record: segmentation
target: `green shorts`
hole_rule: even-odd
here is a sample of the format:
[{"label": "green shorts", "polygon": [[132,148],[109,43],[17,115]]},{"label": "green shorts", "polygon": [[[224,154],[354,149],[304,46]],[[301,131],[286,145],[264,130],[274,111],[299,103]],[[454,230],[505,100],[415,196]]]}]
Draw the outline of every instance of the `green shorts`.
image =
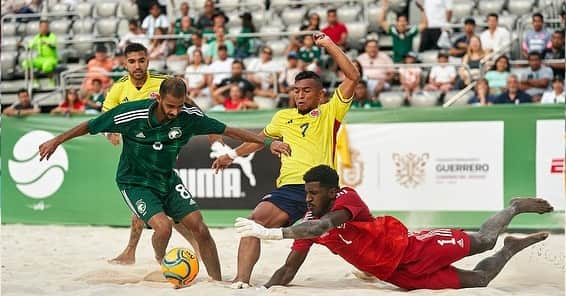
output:
[{"label": "green shorts", "polygon": [[181,221],[185,216],[192,212],[199,210],[198,205],[181,181],[178,182],[167,195],[147,187],[124,184],[118,184],[121,193],[128,207],[133,213],[144,221],[147,225],[151,217],[160,212],[163,212],[177,223]]}]

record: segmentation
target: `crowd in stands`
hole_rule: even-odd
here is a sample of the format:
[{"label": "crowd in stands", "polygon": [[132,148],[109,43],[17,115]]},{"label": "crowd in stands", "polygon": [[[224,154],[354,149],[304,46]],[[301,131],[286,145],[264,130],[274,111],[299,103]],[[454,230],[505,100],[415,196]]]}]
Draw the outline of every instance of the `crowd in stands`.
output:
[{"label": "crowd in stands", "polygon": [[[544,15],[538,12],[532,13],[532,28],[525,32],[517,60],[526,60],[525,65],[513,64],[511,52],[512,32],[499,24],[499,14],[489,12],[480,28],[473,17],[460,19],[461,26],[454,30],[447,30],[452,21],[452,0],[416,0],[420,22],[412,22],[406,12],[393,13],[388,0],[380,0],[382,11],[378,17],[379,31],[374,39],[370,33],[360,48],[354,48],[348,41],[348,24],[341,22],[336,9],[329,5],[323,23],[318,13],[307,13],[299,30],[324,32],[339,46],[350,53],[362,77],[356,88],[356,99],[351,108],[381,108],[380,94],[393,90],[402,93],[405,105],[410,105],[412,98],[423,92],[446,94],[469,86],[474,93],[467,103],[474,105],[485,105],[511,103],[564,103],[564,63],[547,63],[546,60],[565,60],[564,26],[551,30],[545,23]],[[329,73],[334,76],[332,87],[342,76],[336,67],[314,43],[311,35],[291,35],[281,57],[274,57],[274,50],[267,41],[263,45],[259,38],[239,34],[255,33],[253,14],[249,12],[238,14],[242,25],[236,29],[227,26],[230,18],[210,0],[206,0],[200,14],[194,13],[187,2],[179,3],[175,18],[166,17],[164,2],[136,1],[139,11],[139,19],[129,19],[127,33],[121,35],[116,49],[103,44],[96,44],[93,57],[86,63],[86,77],[79,89],[66,89],[63,102],[50,112],[56,114],[96,113],[100,111],[104,96],[113,82],[120,78],[122,74],[108,74],[125,72],[123,49],[130,43],[140,43],[148,49],[150,69],[184,77],[188,86],[188,97],[204,103],[207,109],[232,111],[263,108],[258,98],[269,101],[269,107],[294,106],[292,88],[295,74],[305,70],[313,71],[325,77]],[[37,53],[32,60],[24,59],[21,64],[22,69],[34,69],[52,79],[58,62],[57,36],[49,30],[49,20],[40,20],[38,34],[26,44]],[[38,113],[37,106],[31,103],[28,92],[21,89],[18,93],[18,101],[3,111],[7,115],[25,115]],[[38,0],[33,0],[17,5],[12,1],[2,2],[3,9],[19,13],[38,12],[42,3]],[[430,50],[434,50],[436,59],[434,65],[421,66],[421,55]],[[379,38],[391,37],[391,51],[382,51]],[[421,41],[414,47],[416,37]]]}]

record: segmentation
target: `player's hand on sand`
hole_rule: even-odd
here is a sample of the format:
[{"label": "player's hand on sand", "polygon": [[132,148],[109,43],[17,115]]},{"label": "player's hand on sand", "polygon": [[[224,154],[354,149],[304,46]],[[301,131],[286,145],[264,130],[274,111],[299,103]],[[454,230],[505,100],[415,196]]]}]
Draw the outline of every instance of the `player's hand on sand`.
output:
[{"label": "player's hand on sand", "polygon": [[286,156],[291,156],[291,150],[290,146],[286,143],[279,141],[275,140],[277,141],[273,141],[270,145],[270,149],[273,154],[279,156],[279,158],[282,154]]},{"label": "player's hand on sand", "polygon": [[232,164],[233,160],[226,154],[221,156],[220,156],[213,162],[212,167],[215,171],[215,173],[218,173],[218,171],[222,170],[228,167]]},{"label": "player's hand on sand", "polygon": [[48,161],[50,157],[55,151],[60,144],[60,142],[58,138],[54,138],[50,140],[45,142],[39,146],[40,161],[41,161],[46,158]]},{"label": "player's hand on sand", "polygon": [[106,135],[110,143],[115,146],[119,145],[121,141],[121,135],[118,133],[109,133]]},{"label": "player's hand on sand", "polygon": [[251,220],[242,217],[238,217],[235,224],[236,230],[242,237],[247,237],[251,236],[266,240],[279,240],[283,239],[283,234],[281,228],[267,228]]},{"label": "player's hand on sand", "polygon": [[313,39],[314,41],[317,46],[325,48],[329,46],[334,44],[334,43],[326,34],[322,33],[316,33],[314,34],[313,35]]}]

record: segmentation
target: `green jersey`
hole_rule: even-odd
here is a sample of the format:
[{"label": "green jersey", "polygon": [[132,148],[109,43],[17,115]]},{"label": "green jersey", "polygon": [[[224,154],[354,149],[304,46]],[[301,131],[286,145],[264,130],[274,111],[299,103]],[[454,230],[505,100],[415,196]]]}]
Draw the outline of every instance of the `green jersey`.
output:
[{"label": "green jersey", "polygon": [[394,25],[390,25],[389,30],[387,33],[392,36],[393,46],[393,61],[396,63],[402,63],[405,55],[411,51],[412,51],[412,47],[413,39],[418,35],[419,31],[418,27],[414,26],[409,27],[408,31],[404,33],[399,33]]},{"label": "green jersey", "polygon": [[186,104],[177,117],[161,124],[158,123],[154,112],[158,102],[152,99],[137,101],[123,103],[88,122],[89,134],[104,132],[121,133],[123,140],[123,147],[117,172],[116,180],[119,185],[134,185],[148,187],[163,193],[170,192],[178,179],[173,169],[179,151],[189,140],[193,135],[220,134],[224,132],[226,125],[205,115],[197,108]]},{"label": "green jersey", "polygon": [[49,34],[44,35],[38,34],[31,40],[29,42],[28,46],[37,52],[38,57],[49,57],[53,58],[58,59],[57,48],[57,38],[55,34],[51,32],[47,33]]}]

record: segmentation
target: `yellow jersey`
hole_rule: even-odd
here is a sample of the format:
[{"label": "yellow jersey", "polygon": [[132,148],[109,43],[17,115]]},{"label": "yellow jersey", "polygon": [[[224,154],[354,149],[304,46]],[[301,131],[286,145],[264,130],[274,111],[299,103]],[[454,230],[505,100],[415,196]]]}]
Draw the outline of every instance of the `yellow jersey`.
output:
[{"label": "yellow jersey", "polygon": [[127,74],[114,83],[110,89],[103,103],[102,110],[106,112],[124,102],[153,98],[157,95],[162,81],[169,77],[168,75],[153,73],[148,71],[146,81],[140,89],[137,89],[133,84],[130,78],[129,74]]},{"label": "yellow jersey", "polygon": [[344,118],[351,104],[353,98],[344,99],[338,87],[329,102],[321,105],[306,114],[300,114],[296,108],[282,110],[276,113],[263,131],[266,136],[273,138],[281,139],[291,146],[291,156],[282,156],[280,174],[277,180],[277,187],[293,184],[304,184],[303,177],[304,173],[314,166],[324,164],[336,169],[336,153],[337,133]]}]

